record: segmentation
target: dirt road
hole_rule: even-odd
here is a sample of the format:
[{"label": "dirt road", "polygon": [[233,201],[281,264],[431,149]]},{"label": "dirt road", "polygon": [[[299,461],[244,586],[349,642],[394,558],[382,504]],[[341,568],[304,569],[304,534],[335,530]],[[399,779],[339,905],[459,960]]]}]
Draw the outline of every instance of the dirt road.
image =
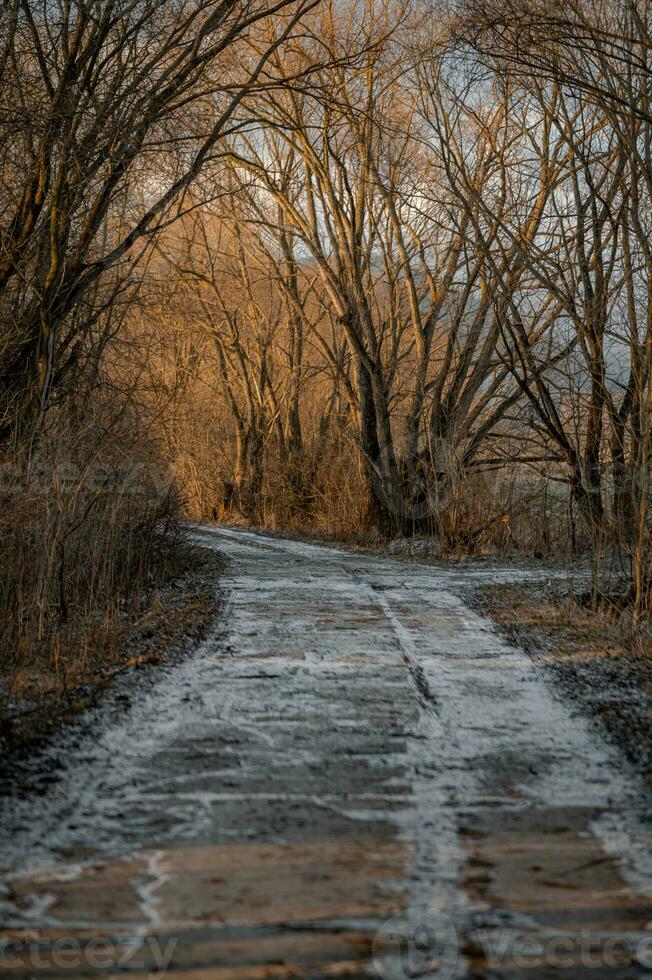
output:
[{"label": "dirt road", "polygon": [[243,532],[199,529],[196,536],[227,556],[226,607],[222,620],[194,657],[165,671],[148,691],[125,702],[118,690],[92,719],[92,732],[66,737],[50,751],[60,768],[37,796],[32,790],[1,800],[0,973],[9,976],[146,975],[167,970],[168,978],[371,977],[622,978],[652,977],[652,861],[650,857],[649,794],[584,719],[550,689],[540,670],[465,605],[461,591],[478,579],[511,575],[494,569],[442,568],[351,553]]}]

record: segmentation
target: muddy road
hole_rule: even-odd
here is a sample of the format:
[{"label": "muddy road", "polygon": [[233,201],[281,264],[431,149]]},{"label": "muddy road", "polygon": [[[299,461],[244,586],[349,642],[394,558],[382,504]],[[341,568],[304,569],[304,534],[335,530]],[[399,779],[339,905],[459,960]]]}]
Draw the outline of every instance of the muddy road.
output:
[{"label": "muddy road", "polygon": [[652,977],[652,870],[648,791],[575,708],[559,698],[538,668],[465,604],[463,590],[484,579],[510,578],[510,570],[433,567],[235,531],[199,529],[196,537],[227,557],[224,616],[194,656],[162,672],[146,690],[127,699],[115,691],[92,718],[92,732],[66,733],[39,764],[45,772],[37,794],[31,786],[0,799],[0,973],[4,976],[122,976],[249,980],[272,977],[497,978]]}]

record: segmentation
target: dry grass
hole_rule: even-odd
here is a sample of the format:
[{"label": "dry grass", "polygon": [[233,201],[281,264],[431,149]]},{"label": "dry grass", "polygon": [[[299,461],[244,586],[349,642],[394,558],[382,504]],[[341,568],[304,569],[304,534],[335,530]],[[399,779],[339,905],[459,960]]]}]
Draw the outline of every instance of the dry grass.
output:
[{"label": "dry grass", "polygon": [[153,586],[175,574],[178,568],[176,547],[180,539],[179,508],[173,484],[159,466],[154,451],[133,423],[105,418],[100,411],[76,427],[58,420],[27,452],[5,452],[0,500],[0,627],[2,694],[7,698],[66,690],[80,678],[99,672],[115,660],[126,630],[146,612]]},{"label": "dry grass", "polygon": [[625,657],[646,658],[652,663],[652,635],[649,622],[633,623],[629,613],[604,605],[591,609],[586,602],[586,595],[581,590],[568,594],[549,593],[543,596],[536,590],[510,585],[485,587],[482,603],[496,623],[519,640],[525,635],[539,641],[544,656],[549,660],[580,661]]}]

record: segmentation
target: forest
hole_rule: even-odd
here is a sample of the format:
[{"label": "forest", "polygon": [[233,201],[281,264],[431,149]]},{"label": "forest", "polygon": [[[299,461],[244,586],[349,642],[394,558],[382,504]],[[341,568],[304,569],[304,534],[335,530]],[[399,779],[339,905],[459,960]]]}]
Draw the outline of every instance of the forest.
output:
[{"label": "forest", "polygon": [[71,644],[88,650],[106,641],[152,585],[174,574],[186,521],[231,523],[368,543],[427,538],[444,557],[471,553],[589,559],[596,603],[607,575],[619,612],[633,625],[647,621],[652,607],[652,5],[647,0],[2,0],[0,7],[0,545],[0,636],[12,671],[34,658],[58,668]]}]

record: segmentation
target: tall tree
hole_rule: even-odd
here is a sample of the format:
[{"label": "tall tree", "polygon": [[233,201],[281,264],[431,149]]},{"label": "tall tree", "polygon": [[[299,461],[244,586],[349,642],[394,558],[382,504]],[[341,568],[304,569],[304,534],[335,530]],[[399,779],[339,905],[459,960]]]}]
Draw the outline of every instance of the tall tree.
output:
[{"label": "tall tree", "polygon": [[3,203],[0,225],[0,438],[47,409],[53,393],[77,370],[100,310],[121,287],[124,277],[158,229],[185,209],[185,193],[235,124],[235,114],[250,93],[280,80],[271,73],[271,57],[290,41],[300,20],[319,0],[65,0],[23,0],[3,3],[0,14],[0,193]]}]

